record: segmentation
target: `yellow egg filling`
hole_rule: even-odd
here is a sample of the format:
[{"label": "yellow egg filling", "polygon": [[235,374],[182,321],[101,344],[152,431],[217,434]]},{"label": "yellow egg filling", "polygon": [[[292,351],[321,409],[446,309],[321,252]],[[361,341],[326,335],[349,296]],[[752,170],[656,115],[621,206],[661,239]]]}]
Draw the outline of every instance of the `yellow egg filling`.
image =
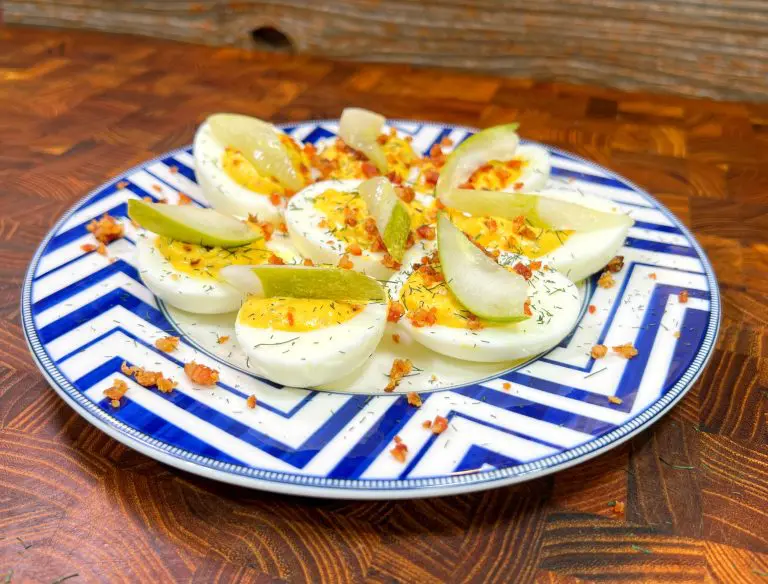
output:
[{"label": "yellow egg filling", "polygon": [[240,323],[252,327],[294,332],[306,332],[344,323],[364,310],[364,305],[318,299],[280,298],[264,298],[253,296],[249,296],[241,308],[238,318]]},{"label": "yellow egg filling", "polygon": [[[226,147],[222,159],[222,168],[229,177],[240,185],[256,193],[267,196],[272,195],[289,196],[295,193],[286,189],[276,178],[262,174],[246,159],[240,151],[234,148]],[[294,167],[303,179],[305,184],[309,184],[311,180],[310,162],[307,156],[291,138],[285,135],[280,135],[280,140],[284,145]]]},{"label": "yellow egg filling", "polygon": [[[368,214],[367,205],[357,192],[345,192],[332,189],[328,189],[314,198],[313,206],[325,217],[321,222],[320,227],[328,230],[329,234],[348,245],[357,244],[362,250],[384,251],[379,241],[379,233],[372,218]],[[434,205],[428,207],[416,199],[408,203],[404,203],[410,214],[412,231],[416,231],[420,226],[434,223],[436,212]]]},{"label": "yellow egg filling", "polygon": [[191,276],[203,279],[217,280],[221,268],[230,265],[246,265],[267,263],[273,252],[265,248],[264,240],[257,240],[247,245],[234,248],[207,247],[175,240],[162,236],[158,236],[155,241],[155,247],[172,266],[177,270]]},{"label": "yellow egg filling", "polygon": [[[413,325],[418,327],[440,325],[456,328],[478,328],[478,319],[473,314],[466,310],[450,291],[448,287],[442,279],[442,275],[436,267],[439,281],[435,281],[434,273],[428,267],[426,271],[416,270],[408,278],[401,289],[400,300],[406,310],[405,318],[409,319]],[[483,322],[482,327],[489,324]]]},{"label": "yellow egg filling", "polygon": [[520,159],[513,159],[508,161],[501,161],[493,160],[483,165],[473,172],[466,182],[462,186],[462,188],[471,188],[479,190],[501,190],[516,184],[521,175],[523,170],[527,164],[527,161]]},{"label": "yellow egg filling", "polygon": [[[324,179],[364,179],[381,174],[363,154],[348,147],[341,139],[337,139],[320,153],[317,158],[317,164]],[[411,146],[410,142],[391,133],[379,135],[379,142],[386,157],[388,165],[388,176],[392,173],[399,178],[398,182],[407,180],[411,167],[417,162],[418,158]]]}]

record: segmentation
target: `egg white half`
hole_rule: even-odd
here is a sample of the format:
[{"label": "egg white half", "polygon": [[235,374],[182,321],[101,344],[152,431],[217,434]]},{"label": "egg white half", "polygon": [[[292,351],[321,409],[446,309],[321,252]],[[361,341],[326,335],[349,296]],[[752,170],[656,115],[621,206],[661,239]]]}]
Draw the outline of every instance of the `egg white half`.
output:
[{"label": "egg white half", "polygon": [[[341,257],[346,254],[347,244],[317,224],[327,217],[314,206],[314,198],[331,189],[343,192],[355,192],[362,181],[358,180],[330,180],[316,183],[307,187],[292,197],[285,212],[285,221],[293,244],[303,256],[307,257],[317,264],[326,264],[337,265]],[[354,270],[362,272],[378,279],[388,279],[396,272],[381,263],[386,253],[363,250],[360,256],[348,255]],[[416,243],[406,254],[410,257],[420,257],[434,248],[434,243],[423,240]],[[416,194],[427,204],[431,201],[430,197]]]},{"label": "egg white half", "polygon": [[[537,259],[553,267],[575,283],[601,270],[619,251],[623,245],[628,232],[633,223],[629,218],[623,223],[603,228],[574,232],[560,247]],[[599,211],[616,214],[622,214],[615,204],[608,200],[568,190],[545,190],[540,195],[552,199],[578,204]]]},{"label": "egg white half", "polygon": [[218,142],[213,133],[208,122],[204,122],[198,129],[194,139],[193,152],[197,180],[208,202],[219,211],[246,218],[250,214],[256,215],[260,220],[275,223],[280,221],[284,203],[277,206],[272,204],[268,193],[257,193],[237,183],[223,170],[222,161],[226,146]]},{"label": "egg white half", "polygon": [[[224,281],[199,278],[176,269],[155,246],[155,241],[158,236],[152,233],[145,233],[138,238],[137,247],[139,273],[143,281],[153,294],[165,302],[184,311],[202,314],[216,314],[233,312],[240,309],[244,294]],[[300,262],[300,256],[285,237],[277,237],[273,235],[273,239],[267,243],[267,247],[287,262]]]},{"label": "egg white half", "polygon": [[[565,338],[577,323],[582,303],[578,289],[572,282],[557,272],[540,270],[534,272],[529,283],[532,316],[525,321],[499,326],[491,326],[475,331],[467,329],[437,325],[415,328],[406,315],[399,320],[398,326],[405,330],[411,338],[435,352],[458,359],[477,362],[493,362],[529,358],[549,350]],[[403,270],[393,278],[389,287],[391,297],[397,300],[411,270]],[[503,263],[514,263],[527,260],[513,254],[503,253],[499,260]]]},{"label": "egg white half", "polygon": [[261,375],[277,383],[294,387],[311,387],[331,382],[344,377],[360,368],[374,352],[384,333],[388,309],[385,303],[366,304],[363,310],[348,320],[339,324],[310,331],[296,332],[253,327],[242,323],[237,319],[235,326],[236,337],[240,346],[247,354],[249,367],[256,369]]}]

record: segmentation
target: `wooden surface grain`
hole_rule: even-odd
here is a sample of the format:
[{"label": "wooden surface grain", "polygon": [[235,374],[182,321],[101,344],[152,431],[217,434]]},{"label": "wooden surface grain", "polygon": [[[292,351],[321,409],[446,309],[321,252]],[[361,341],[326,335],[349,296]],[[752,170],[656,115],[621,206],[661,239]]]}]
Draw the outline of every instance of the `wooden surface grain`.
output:
[{"label": "wooden surface grain", "polygon": [[160,2],[148,0],[5,0],[6,22],[100,30],[190,41],[212,45],[269,46],[269,40],[251,33],[269,26],[285,34],[286,42],[272,48],[353,60],[395,62],[457,68],[538,79],[589,83],[635,90],[662,91],[681,95],[768,101],[768,3],[758,0],[675,0],[639,2],[635,0],[396,0],[176,0]]},{"label": "wooden surface grain", "polygon": [[[65,582],[532,582],[554,584],[597,581],[764,582],[768,576],[768,450],[766,446],[768,379],[768,106],[693,100],[395,66],[352,64],[96,34],[0,28],[0,582],[52,582],[77,573]],[[19,320],[19,289],[29,258],[50,225],[78,198],[114,174],[169,149],[190,143],[196,124],[212,111],[233,110],[281,122],[336,115],[349,104],[373,108],[387,115],[484,126],[517,119],[523,135],[586,156],[632,179],[665,202],[695,233],[712,260],[723,288],[723,329],[711,365],[685,398],[660,423],[610,453],[554,476],[488,492],[430,500],[347,503],[280,496],[218,484],[164,466],[127,449],[83,421],[48,386],[27,355]]]}]

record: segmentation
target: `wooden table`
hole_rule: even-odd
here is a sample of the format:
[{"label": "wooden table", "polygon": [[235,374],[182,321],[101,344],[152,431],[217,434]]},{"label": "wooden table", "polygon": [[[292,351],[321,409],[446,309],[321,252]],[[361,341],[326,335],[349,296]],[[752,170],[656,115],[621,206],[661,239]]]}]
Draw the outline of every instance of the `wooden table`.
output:
[{"label": "wooden table", "polygon": [[[768,451],[765,446],[768,377],[768,107],[624,93],[610,90],[387,66],[338,63],[97,34],[0,28],[0,582],[49,582],[77,574],[66,582],[196,582],[497,581],[567,583],[585,580],[753,582],[768,579]],[[517,119],[523,136],[576,152],[627,176],[660,198],[694,231],[715,265],[723,291],[724,319],[718,347],[704,376],[673,411],[651,429],[599,459],[553,476],[489,492],[430,500],[348,503],[285,497],[218,484],[169,468],[127,449],[83,421],[48,387],[28,356],[19,322],[18,291],[28,261],[47,229],[75,200],[117,172],[191,140],[196,125],[211,111],[233,110],[277,121],[338,116],[344,106],[355,104],[390,116],[445,121],[481,127]]]}]

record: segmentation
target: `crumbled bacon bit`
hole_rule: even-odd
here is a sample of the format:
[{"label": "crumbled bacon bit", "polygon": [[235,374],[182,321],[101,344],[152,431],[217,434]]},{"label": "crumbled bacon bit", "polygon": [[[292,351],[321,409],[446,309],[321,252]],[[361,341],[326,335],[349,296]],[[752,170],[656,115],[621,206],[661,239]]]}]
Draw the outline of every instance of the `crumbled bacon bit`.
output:
[{"label": "crumbled bacon bit", "polygon": [[512,386],[511,383],[507,382],[504,382],[502,385],[503,390],[508,391],[510,390]]},{"label": "crumbled bacon bit", "polygon": [[401,268],[401,264],[392,258],[389,253],[385,253],[385,254],[381,261],[382,265],[388,268],[397,270]]},{"label": "crumbled bacon bit", "polygon": [[103,394],[111,400],[111,405],[116,408],[120,406],[120,400],[128,390],[128,386],[125,381],[115,378],[112,385],[104,390]]},{"label": "crumbled bacon bit", "polygon": [[281,198],[279,194],[276,193],[272,193],[269,198],[271,203],[275,206],[279,206],[281,202]]},{"label": "crumbled bacon bit", "polygon": [[432,433],[438,435],[445,431],[448,427],[448,420],[444,417],[437,415],[434,420],[431,427]]},{"label": "crumbled bacon bit", "polygon": [[306,266],[310,266],[310,267],[314,266],[314,262],[309,258],[305,258],[303,261],[303,265]]},{"label": "crumbled bacon bit", "polygon": [[466,323],[467,329],[475,331],[484,329],[484,324],[479,320],[477,316],[473,314],[469,314]]},{"label": "crumbled bacon bit", "polygon": [[608,349],[606,345],[598,344],[591,347],[590,354],[593,359],[599,359],[604,357],[607,353]]},{"label": "crumbled bacon bit", "polygon": [[624,256],[617,255],[610,260],[606,266],[607,270],[613,273],[617,273],[623,268],[624,264]]},{"label": "crumbled bacon bit", "polygon": [[524,304],[524,314],[527,316],[532,316],[531,303],[531,302],[530,298],[527,298]]},{"label": "crumbled bacon bit", "polygon": [[439,178],[439,174],[436,170],[428,169],[424,174],[424,179],[426,184],[432,186],[436,185]]},{"label": "crumbled bacon bit", "polygon": [[687,303],[689,299],[689,293],[687,290],[683,290],[678,294],[678,298],[680,303]]},{"label": "crumbled bacon bit", "polygon": [[654,271],[653,273],[650,273],[648,277],[653,280],[655,280],[657,279],[657,275]]},{"label": "crumbled bacon bit", "polygon": [[252,409],[256,409],[255,408],[257,404],[257,399],[255,395],[251,394],[246,400],[246,404],[248,408]]},{"label": "crumbled bacon bit", "polygon": [[101,219],[91,221],[87,226],[87,230],[92,233],[97,240],[103,244],[107,244],[123,236],[124,228],[116,219],[106,213]]},{"label": "crumbled bacon bit", "polygon": [[179,192],[178,195],[178,205],[187,205],[191,204],[192,200],[190,197],[183,193]]},{"label": "crumbled bacon bit", "polygon": [[522,276],[525,280],[529,280],[532,276],[532,271],[529,266],[521,262],[518,262],[513,266],[513,270],[518,274]]},{"label": "crumbled bacon bit", "polygon": [[104,243],[99,243],[97,248],[96,251],[99,255],[106,256],[107,254],[107,249]]},{"label": "crumbled bacon bit", "polygon": [[295,324],[295,317],[293,312],[289,309],[289,310],[286,314],[286,319],[288,326],[293,327]]},{"label": "crumbled bacon bit", "polygon": [[399,442],[390,450],[390,454],[400,463],[405,463],[407,456],[408,448],[403,442]]},{"label": "crumbled bacon bit", "polygon": [[376,139],[376,142],[381,145],[384,145],[389,140],[389,136],[385,134],[379,134]]},{"label": "crumbled bacon bit", "polygon": [[392,334],[392,339],[394,343],[399,344],[400,340],[400,335],[395,333],[396,334]]},{"label": "crumbled bacon bit", "polygon": [[529,267],[532,271],[536,271],[541,269],[542,265],[542,261],[534,261],[530,262]]},{"label": "crumbled bacon bit", "polygon": [[590,314],[594,314],[596,312],[597,308],[595,305],[591,304],[588,307],[588,311]]},{"label": "crumbled bacon bit", "polygon": [[408,359],[394,359],[389,375],[390,380],[385,389],[385,392],[393,392],[403,377],[409,374],[413,369],[413,363]]},{"label": "crumbled bacon bit", "polygon": [[143,200],[147,202],[153,202],[153,199],[149,196],[143,196],[142,199]]},{"label": "crumbled bacon bit", "polygon": [[86,252],[87,253],[91,252],[96,251],[97,247],[97,246],[93,244],[88,243],[80,246],[82,251]]},{"label": "crumbled bacon bit", "polygon": [[395,190],[399,198],[405,202],[408,203],[412,202],[415,198],[415,191],[412,187],[405,185],[407,186],[399,186],[395,188]]},{"label": "crumbled bacon bit", "polygon": [[388,322],[395,322],[399,321],[401,317],[405,314],[405,307],[399,301],[394,301],[389,304],[387,319]]},{"label": "crumbled bacon bit", "polygon": [[347,248],[347,252],[352,255],[357,256],[361,256],[363,251],[359,244],[355,243],[351,243]]},{"label": "crumbled bacon bit", "polygon": [[414,327],[424,327],[433,326],[437,321],[436,308],[432,307],[428,309],[422,307],[409,314],[408,317]]},{"label": "crumbled bacon bit", "polygon": [[432,425],[432,421],[430,420],[424,420],[426,421],[422,422],[422,428],[426,429],[430,429]]},{"label": "crumbled bacon bit", "polygon": [[369,216],[364,220],[363,226],[365,231],[370,235],[378,234],[378,230],[374,218]]},{"label": "crumbled bacon bit", "polygon": [[307,156],[311,158],[312,156],[316,155],[317,151],[315,146],[314,145],[314,144],[309,143],[305,143],[303,146],[303,151]]},{"label": "crumbled bacon bit", "polygon": [[412,392],[407,393],[407,401],[409,405],[416,407],[420,407],[422,404],[422,400],[418,393]]},{"label": "crumbled bacon bit", "polygon": [[326,228],[328,227],[328,223],[326,219],[321,219],[318,223],[318,227],[322,228]]},{"label": "crumbled bacon bit", "polygon": [[487,229],[491,232],[496,232],[498,228],[498,224],[496,220],[491,217],[487,217],[486,219],[485,217],[484,223]]},{"label": "crumbled bacon bit", "polygon": [[174,380],[164,377],[161,372],[149,371],[137,366],[128,366],[126,362],[121,363],[121,372],[127,376],[132,376],[137,383],[145,387],[149,387],[155,385],[161,392],[166,393],[170,392],[177,384]]},{"label": "crumbled bacon bit", "polygon": [[623,403],[622,399],[615,396],[608,396],[608,401],[612,404],[614,404],[619,405]]},{"label": "crumbled bacon bit", "polygon": [[430,149],[429,153],[429,157],[432,158],[439,158],[443,156],[444,154],[440,145],[441,144],[434,144]]},{"label": "crumbled bacon bit", "polygon": [[277,227],[278,231],[283,234],[287,234],[288,232],[287,224],[284,222],[280,222]]},{"label": "crumbled bacon bit", "polygon": [[154,191],[158,193],[162,193],[162,188],[161,186],[157,184],[153,184],[151,187],[153,190]]},{"label": "crumbled bacon bit", "polygon": [[604,271],[598,280],[598,286],[607,289],[611,288],[616,284],[614,279],[609,271]]},{"label": "crumbled bacon bit", "polygon": [[673,334],[674,338],[679,339],[681,336],[681,332],[679,331],[675,331]]},{"label": "crumbled bacon bit", "polygon": [[630,359],[634,357],[638,354],[638,350],[630,343],[625,343],[625,344],[612,347],[613,351],[626,359]]},{"label": "crumbled bacon bit", "polygon": [[386,175],[389,181],[395,185],[400,185],[403,181],[402,177],[395,172],[395,171],[391,171]]},{"label": "crumbled bacon bit", "polygon": [[357,226],[358,221],[357,216],[357,212],[355,208],[347,206],[343,210],[343,215],[345,224],[351,227]]},{"label": "crumbled bacon bit", "polygon": [[397,434],[394,438],[394,442],[397,444],[403,443],[402,442],[402,440],[400,436],[398,435]]},{"label": "crumbled bacon bit", "polygon": [[372,163],[368,161],[364,161],[361,167],[362,174],[367,178],[372,178],[378,174],[378,170],[376,166]]},{"label": "crumbled bacon bit", "polygon": [[515,182],[513,186],[514,190],[521,190],[524,186],[525,185],[521,182]]},{"label": "crumbled bacon bit", "polygon": [[267,262],[271,265],[284,265],[285,261],[280,257],[273,253],[269,258]]},{"label": "crumbled bacon bit", "polygon": [[436,232],[434,227],[425,224],[417,228],[416,231],[417,235],[422,239],[429,240],[434,240],[436,236]]},{"label": "crumbled bacon bit", "polygon": [[222,336],[218,336],[217,341],[218,344],[223,344],[227,342],[230,338],[230,336],[226,335]]},{"label": "crumbled bacon bit", "polygon": [[192,361],[184,365],[184,370],[189,379],[196,384],[209,386],[214,385],[219,381],[219,372],[207,366]]},{"label": "crumbled bacon bit", "polygon": [[344,254],[340,259],[338,263],[338,267],[345,269],[349,269],[351,270],[354,266],[353,262],[352,262],[347,254]]},{"label": "crumbled bacon bit", "polygon": [[173,336],[165,336],[167,337],[160,338],[155,341],[155,345],[158,350],[165,352],[171,352],[175,350],[178,346],[180,341],[179,337]]},{"label": "crumbled bacon bit", "polygon": [[273,224],[267,221],[259,221],[257,216],[249,214],[248,218],[248,222],[257,225],[262,233],[265,241],[270,241],[273,235],[275,228]]},{"label": "crumbled bacon bit", "polygon": [[453,145],[454,143],[452,139],[451,139],[447,136],[446,136],[441,139],[440,143],[439,143],[441,147],[449,147]]},{"label": "crumbled bacon bit", "polygon": [[506,161],[505,165],[511,169],[515,170],[519,170],[520,169],[522,165],[522,161],[518,159],[513,159]]},{"label": "crumbled bacon bit", "polygon": [[426,286],[431,286],[434,284],[442,282],[445,280],[443,273],[439,271],[430,264],[422,264],[416,270],[421,274],[423,279]]},{"label": "crumbled bacon bit", "polygon": [[121,190],[127,187],[129,183],[126,181],[121,181],[117,183],[116,188],[120,190]]},{"label": "crumbled bacon bit", "polygon": [[438,210],[442,210],[445,209],[445,206],[440,199],[435,199],[435,206]]},{"label": "crumbled bacon bit", "polygon": [[531,228],[527,226],[523,226],[520,230],[519,233],[523,238],[534,240],[537,236],[536,232],[531,229]]},{"label": "crumbled bacon bit", "polygon": [[202,259],[201,258],[197,258],[190,260],[190,262],[189,262],[192,267],[196,267],[197,266],[201,263]]}]

